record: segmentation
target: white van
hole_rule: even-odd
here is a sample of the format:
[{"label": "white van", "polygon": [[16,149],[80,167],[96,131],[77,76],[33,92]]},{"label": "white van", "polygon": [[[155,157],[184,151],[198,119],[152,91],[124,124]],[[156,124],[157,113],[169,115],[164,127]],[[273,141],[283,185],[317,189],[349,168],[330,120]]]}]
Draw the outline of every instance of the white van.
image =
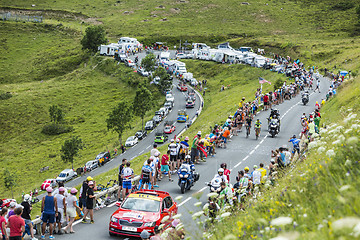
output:
[{"label": "white van", "polygon": [[161,52],[160,55],[160,60],[161,62],[165,61],[169,61],[170,57],[170,52]]},{"label": "white van", "polygon": [[102,45],[99,47],[100,53],[100,55],[110,56],[114,56],[115,54],[115,52],[119,52],[120,49],[121,51],[121,45],[114,43],[112,43],[108,45]]}]

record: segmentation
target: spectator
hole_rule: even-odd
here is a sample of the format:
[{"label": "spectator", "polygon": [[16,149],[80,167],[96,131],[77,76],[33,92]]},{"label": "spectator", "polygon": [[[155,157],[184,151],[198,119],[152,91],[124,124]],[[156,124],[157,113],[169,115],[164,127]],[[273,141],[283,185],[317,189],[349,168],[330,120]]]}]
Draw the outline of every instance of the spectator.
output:
[{"label": "spectator", "polygon": [[[13,215],[9,218],[7,223],[7,227],[10,228],[10,235],[9,240],[22,240],[22,235],[24,231],[25,233],[25,223],[24,219],[21,218],[21,215],[23,211],[23,207],[20,205],[14,209],[14,211],[15,215]],[[52,239],[54,238],[49,238]]]},{"label": "spectator", "polygon": [[20,204],[23,206],[23,211],[21,216],[24,220],[26,225],[28,225],[30,230],[31,239],[33,240],[37,240],[38,239],[34,237],[34,234],[33,227],[30,214],[32,209],[31,205],[30,204],[31,200],[31,196],[28,194],[27,193],[24,197],[24,201]]},{"label": "spectator", "polygon": [[76,210],[81,211],[80,207],[78,206],[76,202],[77,202],[76,196],[77,192],[78,192],[76,188],[72,188],[69,195],[66,199],[67,204],[66,207],[66,212],[69,219],[68,225],[64,228],[65,233],[68,233],[68,230],[70,230],[70,233],[75,233],[72,227],[74,221],[76,216]]},{"label": "spectator", "polygon": [[126,194],[127,189],[130,193],[132,187],[132,183],[131,181],[134,176],[134,172],[132,168],[130,168],[130,162],[126,162],[126,166],[122,171],[123,187],[122,185],[123,189],[122,196],[124,201]]},{"label": "spectator", "polygon": [[121,163],[119,167],[118,180],[119,187],[118,192],[118,200],[121,201],[121,195],[123,180],[121,176],[122,172],[122,171],[124,168],[126,164],[127,160],[128,159],[123,158],[125,159],[122,159],[122,165]]},{"label": "spectator", "polygon": [[93,214],[94,202],[95,198],[94,191],[95,182],[91,181],[89,181],[88,186],[88,188],[86,192],[86,208],[84,214],[84,216],[82,222],[85,223],[87,222],[86,219],[87,214],[89,213],[90,215],[90,223],[92,224],[94,223]]},{"label": "spectator", "polygon": [[13,215],[15,215],[14,211],[16,207],[17,203],[16,205],[16,202],[12,202],[14,201],[10,202],[9,207],[10,207],[8,212],[7,219],[8,219]]},{"label": "spectator", "polygon": [[168,150],[167,153],[162,156],[161,163],[161,172],[160,170],[161,174],[163,172],[164,174],[168,174],[169,178],[169,182],[170,181],[172,182],[170,170],[168,165],[169,159],[170,150]]},{"label": "spectator", "polygon": [[[65,192],[67,192],[65,188],[64,187],[60,187],[58,190],[59,193],[54,196],[56,199],[58,207],[58,213],[56,217],[55,229],[56,231],[56,223],[58,227],[58,229],[57,234],[61,235],[62,233],[61,229],[65,219],[64,216],[66,216],[66,203]],[[55,230],[54,233],[56,232]]]},{"label": "spectator", "polygon": [[3,240],[8,240],[9,238],[8,234],[6,230],[6,224],[7,224],[5,216],[7,215],[8,209],[5,207],[3,207],[0,211],[0,232]]},{"label": "spectator", "polygon": [[53,234],[53,225],[55,221],[55,217],[56,217],[58,210],[56,197],[52,196],[53,189],[50,187],[46,187],[47,195],[43,197],[42,202],[41,210],[42,214],[42,218],[41,220],[43,221],[42,228],[42,234],[41,239],[45,239],[45,235],[46,225],[49,224],[50,229],[50,234],[49,239],[54,239]]},{"label": "spectator", "polygon": [[80,209],[81,207],[84,212],[85,212],[86,204],[86,194],[88,187],[88,183],[91,181],[93,181],[93,178],[90,176],[88,176],[86,180],[82,183],[82,187],[80,189],[80,194],[79,201]]}]

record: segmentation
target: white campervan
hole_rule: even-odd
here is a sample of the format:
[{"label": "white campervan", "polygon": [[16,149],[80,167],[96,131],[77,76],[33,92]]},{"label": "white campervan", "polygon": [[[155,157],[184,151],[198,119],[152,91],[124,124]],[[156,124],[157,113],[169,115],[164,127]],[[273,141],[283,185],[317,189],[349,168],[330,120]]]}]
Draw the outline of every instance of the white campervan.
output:
[{"label": "white campervan", "polygon": [[175,60],[170,62],[172,62],[172,68],[174,69],[175,73],[183,74],[187,72],[186,68],[186,64],[182,62]]},{"label": "white campervan", "polygon": [[114,56],[115,54],[115,52],[119,52],[122,48],[122,46],[120,44],[112,43],[108,45],[102,45],[99,47],[100,53],[100,55],[110,56]]},{"label": "white campervan", "polygon": [[169,61],[170,57],[170,52],[166,52],[168,51],[164,52],[161,52],[160,55],[160,60],[161,62],[165,61]]},{"label": "white campervan", "polygon": [[265,57],[258,55],[257,55],[254,60],[254,63],[255,67],[261,68],[265,65],[266,59]]}]

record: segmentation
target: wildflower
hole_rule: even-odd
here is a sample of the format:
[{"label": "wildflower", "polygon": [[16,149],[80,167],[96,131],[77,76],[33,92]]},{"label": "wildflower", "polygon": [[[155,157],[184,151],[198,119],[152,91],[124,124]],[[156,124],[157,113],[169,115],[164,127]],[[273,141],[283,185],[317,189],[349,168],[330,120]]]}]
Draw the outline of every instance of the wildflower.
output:
[{"label": "wildflower", "polygon": [[204,211],[208,210],[209,204],[210,203],[206,203],[203,207],[203,211]]},{"label": "wildflower", "polygon": [[356,129],[360,128],[360,125],[358,124],[352,124],[351,128],[355,130]]},{"label": "wildflower", "polygon": [[303,217],[306,218],[307,216],[306,212],[304,215],[303,213]]},{"label": "wildflower", "polygon": [[183,199],[183,196],[178,196],[174,199],[179,202],[180,201]]},{"label": "wildflower", "polygon": [[269,227],[265,227],[265,231],[270,231],[270,228]]},{"label": "wildflower", "polygon": [[350,113],[347,118],[344,119],[345,124],[346,123],[351,120],[355,118],[356,118],[357,114]]},{"label": "wildflower", "polygon": [[177,230],[183,229],[184,227],[185,226],[181,223],[180,223],[174,228]]},{"label": "wildflower", "polygon": [[356,238],[360,236],[360,223],[356,224],[356,225],[353,229],[353,234]]},{"label": "wildflower", "polygon": [[332,157],[335,156],[335,151],[332,149],[331,149],[327,151],[326,154],[330,159]]},{"label": "wildflower", "polygon": [[334,231],[340,230],[348,228],[353,228],[358,224],[360,223],[360,218],[354,217],[344,217],[346,218],[339,219],[335,221],[332,223],[332,227]]},{"label": "wildflower", "polygon": [[348,138],[346,142],[346,143],[350,145],[354,145],[358,143],[359,141],[360,140],[356,137],[355,136]]},{"label": "wildflower", "polygon": [[163,223],[169,220],[170,216],[165,216],[161,221],[161,223]]},{"label": "wildflower", "polygon": [[324,227],[322,224],[319,224],[317,228],[319,230]]},{"label": "wildflower", "polygon": [[230,212],[226,212],[222,214],[220,214],[222,215],[219,217],[224,218],[231,216],[231,213]]},{"label": "wildflower", "polygon": [[225,236],[224,239],[225,240],[235,240],[238,238],[236,236],[232,234],[229,234]]},{"label": "wildflower", "polygon": [[308,145],[308,149],[311,149],[316,147],[317,146],[317,142],[315,140],[314,142],[310,142]]},{"label": "wildflower", "polygon": [[342,192],[347,190],[352,186],[348,185],[345,185],[343,186],[338,190]]},{"label": "wildflower", "polygon": [[293,219],[289,217],[278,217],[271,221],[271,225],[280,226],[290,224],[292,223]]},{"label": "wildflower", "polygon": [[[210,233],[206,232],[204,232],[203,235],[204,238],[210,238],[212,235]],[[164,239],[165,239],[165,238],[164,237]]]},{"label": "wildflower", "polygon": [[202,202],[197,202],[193,205],[196,207],[200,207],[202,204]]},{"label": "wildflower", "polygon": [[332,145],[337,145],[341,144],[341,141],[339,140],[335,140],[337,141],[332,142]]},{"label": "wildflower", "polygon": [[352,130],[353,129],[348,129],[343,133],[347,134],[351,132]]},{"label": "wildflower", "polygon": [[182,215],[183,214],[177,214],[172,217],[174,219],[179,219]]},{"label": "wildflower", "polygon": [[158,228],[161,230],[165,225],[166,224],[160,224]]},{"label": "wildflower", "polygon": [[298,239],[300,235],[298,232],[287,232],[286,233],[282,233],[282,234],[277,236],[277,237],[272,238],[269,240],[289,240]]},{"label": "wildflower", "polygon": [[202,211],[201,211],[194,213],[192,216],[192,217],[194,220],[198,218],[204,214],[204,212]]},{"label": "wildflower", "polygon": [[350,167],[352,164],[351,160],[347,159],[345,162],[345,166],[346,166]]},{"label": "wildflower", "polygon": [[206,197],[211,198],[219,196],[218,195],[218,193],[213,192],[206,195],[208,196]]}]

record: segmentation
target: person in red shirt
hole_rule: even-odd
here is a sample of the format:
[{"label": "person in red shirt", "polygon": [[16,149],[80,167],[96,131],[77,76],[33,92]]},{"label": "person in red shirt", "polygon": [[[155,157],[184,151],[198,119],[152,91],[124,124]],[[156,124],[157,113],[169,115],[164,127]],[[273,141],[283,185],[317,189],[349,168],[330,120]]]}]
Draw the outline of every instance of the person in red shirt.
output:
[{"label": "person in red shirt", "polygon": [[5,207],[3,207],[0,212],[0,231],[2,239],[7,240],[9,239],[8,235],[6,231],[6,221],[5,216],[7,215],[8,209]]},{"label": "person in red shirt", "polygon": [[227,178],[228,182],[230,182],[230,175],[231,171],[228,169],[227,168],[227,164],[225,163],[223,163],[219,166],[224,169],[224,174]]},{"label": "person in red shirt", "polygon": [[167,154],[163,154],[162,158],[161,159],[161,170],[160,172],[165,174],[166,173],[167,173],[169,177],[169,181],[174,181],[171,178],[171,174],[170,174],[168,162],[169,162],[169,158],[170,150],[169,151],[168,149]]},{"label": "person in red shirt", "polygon": [[10,227],[10,236],[9,240],[22,240],[22,235],[25,230],[25,223],[24,219],[21,218],[21,215],[23,211],[22,207],[16,207],[14,211],[14,213],[17,215],[13,215],[8,219],[7,226],[9,229]]},{"label": "person in red shirt", "polygon": [[267,110],[268,109],[269,101],[269,97],[267,93],[263,98],[264,104],[264,109]]}]

